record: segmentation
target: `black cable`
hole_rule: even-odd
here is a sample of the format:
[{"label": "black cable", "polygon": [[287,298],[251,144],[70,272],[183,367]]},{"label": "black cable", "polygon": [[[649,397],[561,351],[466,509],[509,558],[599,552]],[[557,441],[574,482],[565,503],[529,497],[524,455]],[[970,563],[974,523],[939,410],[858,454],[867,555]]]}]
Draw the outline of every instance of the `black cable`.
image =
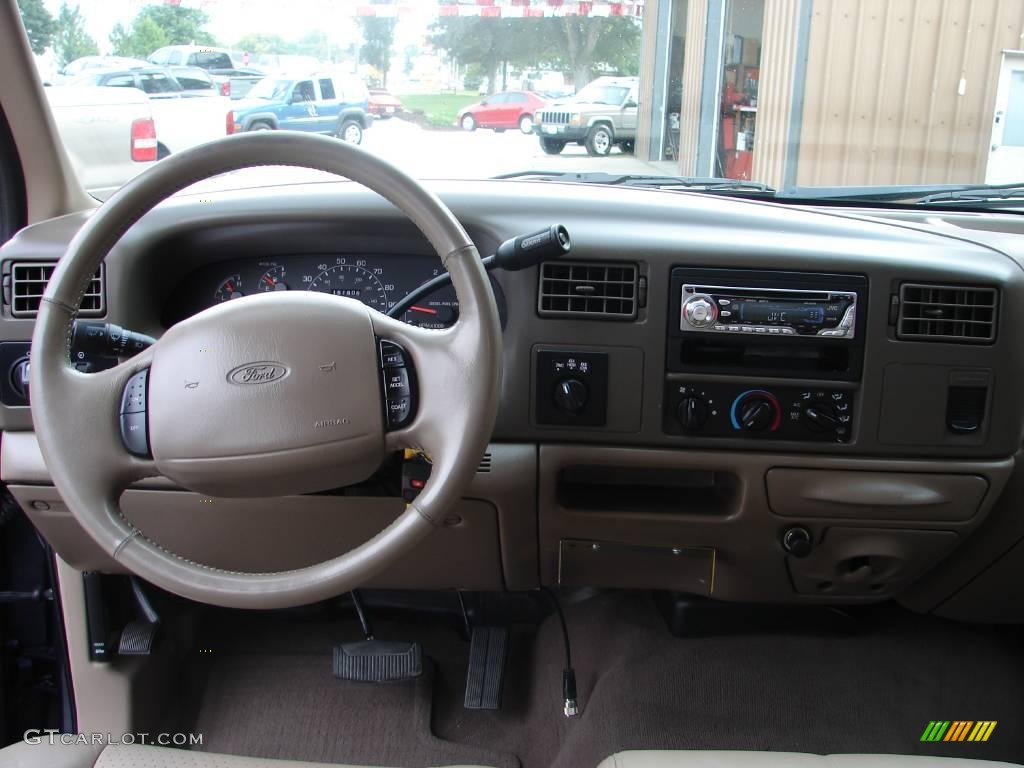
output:
[{"label": "black cable", "polygon": [[563,671],[563,695],[564,703],[563,710],[565,717],[576,717],[579,713],[576,678],[571,658],[571,646],[565,616],[556,593],[548,587],[542,587],[541,591],[549,598],[556,611],[562,631],[565,654],[565,667]]},{"label": "black cable", "polygon": [[358,590],[352,590],[350,594],[354,606],[363,632],[366,640],[372,640],[374,639],[371,627],[367,618],[361,598],[359,594]]}]

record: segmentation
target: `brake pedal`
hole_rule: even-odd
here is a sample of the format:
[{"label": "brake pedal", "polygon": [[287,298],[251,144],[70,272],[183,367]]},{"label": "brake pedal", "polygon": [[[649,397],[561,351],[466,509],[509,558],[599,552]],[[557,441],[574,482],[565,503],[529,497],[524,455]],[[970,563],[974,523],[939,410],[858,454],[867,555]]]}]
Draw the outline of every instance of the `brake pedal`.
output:
[{"label": "brake pedal", "polygon": [[508,645],[508,631],[506,627],[484,626],[475,626],[472,630],[464,703],[465,709],[484,710],[496,710],[500,709]]},{"label": "brake pedal", "polygon": [[334,674],[339,679],[357,682],[376,683],[395,682],[417,678],[423,673],[422,648],[418,642],[388,642],[371,639],[363,641],[343,644],[334,646],[333,664]]}]

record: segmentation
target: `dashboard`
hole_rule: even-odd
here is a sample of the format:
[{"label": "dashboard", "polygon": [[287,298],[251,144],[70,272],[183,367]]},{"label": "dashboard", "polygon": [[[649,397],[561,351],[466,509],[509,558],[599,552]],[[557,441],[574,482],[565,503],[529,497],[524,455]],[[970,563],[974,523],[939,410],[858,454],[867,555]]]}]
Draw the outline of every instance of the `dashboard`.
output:
[{"label": "dashboard", "polygon": [[[688,194],[547,183],[481,181],[432,184],[485,255],[506,239],[561,222],[574,240],[570,258],[521,271],[491,273],[503,329],[503,383],[491,444],[464,499],[439,533],[399,571],[383,574],[369,586],[523,590],[548,585],[679,590],[725,600],[796,603],[857,603],[889,599],[953,618],[1024,614],[1024,601],[986,581],[985,573],[1024,573],[1024,473],[1019,466],[1024,424],[1024,228],[1019,217],[799,208]],[[382,312],[441,270],[440,260],[419,232],[383,200],[349,182],[176,196],[145,216],[107,257],[97,318],[154,336],[205,308],[270,291],[313,290],[356,299]],[[427,469],[397,455],[370,487],[342,488],[328,495],[223,502],[247,530],[243,548],[194,493],[150,480],[125,493],[124,507],[134,524],[186,556],[226,568],[290,568],[360,543],[392,520]],[[65,560],[79,568],[112,569],[60,505],[33,441],[31,413],[21,402],[0,399],[2,479]],[[20,263],[56,262],[85,214],[30,226],[0,250],[5,285]],[[403,319],[433,329],[454,323],[459,305],[450,287],[423,298]],[[13,345],[25,360],[33,319],[6,306],[0,318],[0,354]]]},{"label": "dashboard", "polygon": [[[202,267],[184,278],[170,296],[164,314],[164,323],[168,326],[216,304],[259,293],[294,290],[307,290],[356,299],[373,308],[384,313],[419,286],[444,272],[437,257],[377,253],[373,254],[290,254],[260,258],[234,259]],[[450,284],[426,295],[403,315],[403,321],[425,328],[447,328],[458,319],[458,301]],[[500,312],[504,318],[505,309],[499,287],[495,292]]]}]

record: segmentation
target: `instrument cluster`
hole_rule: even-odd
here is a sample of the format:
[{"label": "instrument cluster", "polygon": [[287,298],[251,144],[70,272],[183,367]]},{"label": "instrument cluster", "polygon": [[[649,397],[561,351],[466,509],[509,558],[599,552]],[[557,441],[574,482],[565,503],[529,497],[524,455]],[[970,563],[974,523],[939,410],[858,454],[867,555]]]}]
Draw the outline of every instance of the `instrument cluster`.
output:
[{"label": "instrument cluster", "polygon": [[[288,255],[266,259],[243,259],[220,262],[204,267],[188,276],[172,295],[166,315],[169,325],[217,304],[260,293],[293,290],[309,290],[356,299],[383,313],[423,283],[441,274],[444,270],[436,257],[404,255]],[[453,325],[458,318],[459,304],[453,288],[449,285],[438,289],[413,305],[401,318],[408,323],[427,328],[444,328]],[[492,280],[500,312],[504,320],[504,303],[496,283]]]}]

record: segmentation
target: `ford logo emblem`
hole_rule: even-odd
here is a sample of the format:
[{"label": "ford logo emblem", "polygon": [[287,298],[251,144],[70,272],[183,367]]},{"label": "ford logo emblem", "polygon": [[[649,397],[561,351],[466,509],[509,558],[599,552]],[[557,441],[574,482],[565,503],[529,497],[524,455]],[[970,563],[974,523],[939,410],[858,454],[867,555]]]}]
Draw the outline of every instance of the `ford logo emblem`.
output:
[{"label": "ford logo emblem", "polygon": [[248,363],[238,366],[230,371],[227,376],[227,380],[232,384],[243,385],[264,384],[280,380],[286,377],[290,371],[285,365],[275,362],[260,361]]}]

